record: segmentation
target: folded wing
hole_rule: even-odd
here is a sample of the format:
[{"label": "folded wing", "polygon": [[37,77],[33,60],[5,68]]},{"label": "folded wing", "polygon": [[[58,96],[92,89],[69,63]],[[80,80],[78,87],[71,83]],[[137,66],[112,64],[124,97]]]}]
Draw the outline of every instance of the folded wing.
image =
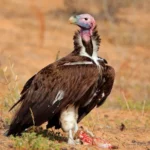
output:
[{"label": "folded wing", "polygon": [[92,89],[97,87],[97,81],[99,77],[99,72],[96,65],[92,64],[72,65],[64,65],[62,62],[61,65],[55,64],[50,65],[43,69],[37,74],[27,82],[22,92],[22,95],[18,103],[21,102],[21,106],[15,115],[8,132],[8,135],[12,134],[16,135],[21,133],[25,129],[29,127],[35,123],[35,125],[40,125],[51,118],[58,113],[60,113],[63,109],[69,105],[78,105],[83,106],[86,101],[86,95],[90,97],[93,91]]}]

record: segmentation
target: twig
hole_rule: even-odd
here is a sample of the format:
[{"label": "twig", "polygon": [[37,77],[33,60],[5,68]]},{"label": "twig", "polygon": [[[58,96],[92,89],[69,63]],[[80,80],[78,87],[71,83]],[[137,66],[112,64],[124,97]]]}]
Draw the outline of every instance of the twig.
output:
[{"label": "twig", "polygon": [[30,110],[31,115],[33,123],[34,127],[35,125],[34,115],[33,112],[31,108],[29,108]]},{"label": "twig", "polygon": [[56,61],[59,59],[60,51],[58,51],[56,55]]},{"label": "twig", "polygon": [[124,92],[121,92],[124,100],[125,100],[126,105],[128,110],[131,112],[129,105],[126,98],[124,94]]},{"label": "twig", "polygon": [[5,73],[5,71],[3,71],[4,78],[6,82],[7,85],[8,83],[9,85],[10,81],[8,81],[8,79]]},{"label": "twig", "polygon": [[145,98],[143,102],[142,112],[142,116],[144,116],[145,110],[145,106],[146,102]]}]

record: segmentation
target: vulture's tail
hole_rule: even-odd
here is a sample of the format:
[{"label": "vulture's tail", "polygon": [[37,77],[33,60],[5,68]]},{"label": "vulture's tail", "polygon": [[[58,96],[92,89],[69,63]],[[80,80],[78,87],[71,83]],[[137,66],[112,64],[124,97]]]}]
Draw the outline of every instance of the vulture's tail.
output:
[{"label": "vulture's tail", "polygon": [[6,131],[5,135],[8,136],[12,135],[15,136],[20,136],[22,132],[26,129],[32,125],[30,124],[26,124],[22,125],[21,123],[17,123],[14,121],[13,121],[10,126],[8,130]]},{"label": "vulture's tail", "polygon": [[8,130],[5,135],[7,136],[11,135],[18,136],[16,135],[21,135],[22,132],[26,129],[33,125],[33,123],[31,115],[29,111],[27,111],[26,107],[22,108],[21,106],[21,109],[17,112],[16,113],[12,121]]}]

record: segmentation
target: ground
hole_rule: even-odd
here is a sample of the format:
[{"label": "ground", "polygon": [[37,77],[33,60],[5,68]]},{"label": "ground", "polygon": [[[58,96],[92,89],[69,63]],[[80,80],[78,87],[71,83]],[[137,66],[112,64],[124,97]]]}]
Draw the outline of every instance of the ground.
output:
[{"label": "ground", "polygon": [[[8,111],[12,104],[19,98],[19,94],[23,86],[28,79],[46,65],[55,61],[57,56],[60,58],[70,53],[73,49],[73,42],[72,38],[74,33],[78,28],[78,27],[68,24],[68,19],[74,10],[78,12],[87,12],[93,14],[96,18],[98,30],[102,40],[100,47],[99,55],[107,60],[109,64],[115,68],[116,74],[115,83],[111,94],[103,106],[92,111],[78,126],[82,125],[86,127],[94,133],[96,137],[101,137],[113,144],[118,146],[122,150],[132,149],[141,150],[150,150],[150,144],[150,67],[149,38],[149,12],[147,0],[135,2],[123,1],[122,5],[111,4],[111,8],[115,8],[115,13],[108,13],[106,9],[101,8],[103,3],[99,3],[95,0],[94,2],[88,1],[91,7],[88,10],[84,5],[84,0],[74,2],[76,1],[73,0],[71,5],[67,0],[56,0],[53,2],[49,0],[37,1],[33,0],[29,1],[5,0],[1,0],[0,3],[1,7],[0,20],[0,33],[1,37],[0,42],[0,140],[0,149],[6,150],[11,149],[38,149],[36,146],[38,145],[40,149],[74,149],[70,147],[64,142],[60,144],[56,138],[54,141],[48,140],[48,137],[44,137],[41,135],[37,136],[33,133],[30,135],[26,134],[24,137],[14,138],[8,138],[3,135],[15,111],[11,113]],[[97,149],[97,147],[91,146],[76,146],[75,149]],[[120,130],[122,123],[125,127],[123,131]],[[28,139],[33,139],[31,143],[29,143]],[[40,141],[44,140],[42,146]],[[99,9],[103,10],[99,14]]]}]

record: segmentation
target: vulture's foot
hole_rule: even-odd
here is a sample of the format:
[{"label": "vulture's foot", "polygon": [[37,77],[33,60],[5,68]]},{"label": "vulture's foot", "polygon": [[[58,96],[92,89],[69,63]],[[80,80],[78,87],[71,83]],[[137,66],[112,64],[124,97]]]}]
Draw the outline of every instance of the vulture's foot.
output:
[{"label": "vulture's foot", "polygon": [[69,138],[68,140],[68,144],[71,145],[75,145],[76,143],[74,139]]},{"label": "vulture's foot", "polygon": [[76,145],[81,144],[80,139],[75,139],[77,140],[72,139],[68,139],[68,144],[71,145]]}]

